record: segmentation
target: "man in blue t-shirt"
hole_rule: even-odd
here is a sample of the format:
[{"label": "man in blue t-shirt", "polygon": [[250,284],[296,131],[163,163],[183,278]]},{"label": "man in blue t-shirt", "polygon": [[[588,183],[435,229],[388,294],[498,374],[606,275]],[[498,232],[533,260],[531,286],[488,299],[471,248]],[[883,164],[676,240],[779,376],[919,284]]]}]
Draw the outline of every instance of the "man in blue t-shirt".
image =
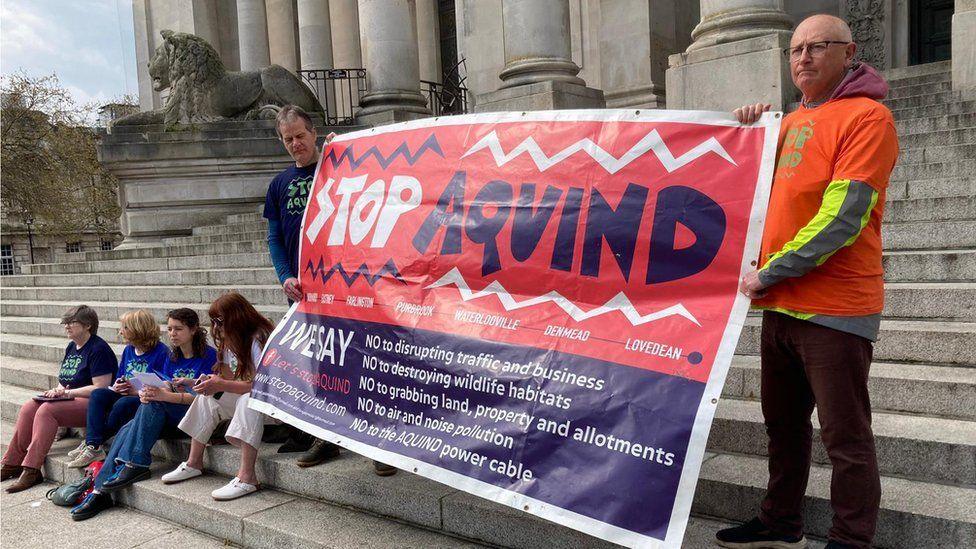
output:
[{"label": "man in blue t-shirt", "polygon": [[[302,299],[303,293],[298,277],[299,272],[299,246],[304,212],[312,186],[320,153],[316,144],[317,134],[312,121],[308,114],[298,106],[289,105],[282,108],[276,119],[276,131],[289,154],[295,162],[294,166],[290,166],[276,176],[269,186],[263,215],[268,221],[268,238],[269,250],[276,273],[289,301],[298,301]],[[339,446],[318,439],[314,439],[295,429],[291,435],[291,439],[280,448],[278,452],[306,451],[296,462],[301,467],[313,466],[339,455]],[[395,474],[396,468],[374,461],[375,472],[382,477]],[[336,134],[330,134],[326,138],[327,144]]]}]

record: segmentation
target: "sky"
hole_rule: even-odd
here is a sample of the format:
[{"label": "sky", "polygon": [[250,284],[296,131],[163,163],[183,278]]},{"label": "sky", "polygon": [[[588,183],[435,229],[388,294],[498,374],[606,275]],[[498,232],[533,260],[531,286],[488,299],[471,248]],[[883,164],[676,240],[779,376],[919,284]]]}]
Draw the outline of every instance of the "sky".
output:
[{"label": "sky", "polygon": [[0,0],[0,75],[5,76],[21,70],[32,76],[42,76],[54,73],[79,104],[95,103],[99,105],[117,100],[127,94],[137,97],[138,90],[133,29],[132,6],[130,0]]}]

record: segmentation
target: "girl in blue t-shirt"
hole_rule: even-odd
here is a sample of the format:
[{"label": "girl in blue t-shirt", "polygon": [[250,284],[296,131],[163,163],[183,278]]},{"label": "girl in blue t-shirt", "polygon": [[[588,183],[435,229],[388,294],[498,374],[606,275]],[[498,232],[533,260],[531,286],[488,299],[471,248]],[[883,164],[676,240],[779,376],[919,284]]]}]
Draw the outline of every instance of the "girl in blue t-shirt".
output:
[{"label": "girl in blue t-shirt", "polygon": [[124,313],[120,318],[119,336],[127,344],[123,351],[117,379],[111,387],[94,389],[88,403],[86,423],[86,437],[77,448],[68,454],[69,461],[67,466],[82,468],[105,457],[104,442],[115,434],[123,425],[134,417],[139,405],[139,399],[128,380],[135,374],[150,372],[161,373],[166,363],[169,352],[165,344],[161,342],[159,326],[151,314],[143,309]]},{"label": "girl in blue t-shirt", "polygon": [[178,426],[194,397],[185,387],[192,387],[192,381],[212,371],[217,359],[216,350],[207,345],[207,330],[200,325],[198,314],[188,307],[169,311],[167,318],[167,331],[171,345],[171,352],[160,374],[161,378],[173,380],[165,388],[145,387],[139,394],[140,404],[134,418],[124,425],[116,436],[103,466],[95,481],[95,490],[70,512],[74,520],[84,520],[113,505],[110,492],[149,477],[152,447],[165,432],[179,435]]}]

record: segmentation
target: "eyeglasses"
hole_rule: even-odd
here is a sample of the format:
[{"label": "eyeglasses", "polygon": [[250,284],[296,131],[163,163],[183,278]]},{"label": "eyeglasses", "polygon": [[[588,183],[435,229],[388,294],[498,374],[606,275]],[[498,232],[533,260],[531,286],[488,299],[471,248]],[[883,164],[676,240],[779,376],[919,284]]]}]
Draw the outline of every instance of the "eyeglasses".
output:
[{"label": "eyeglasses", "polygon": [[218,326],[222,325],[223,319],[222,321],[222,317],[212,317],[211,320],[212,325]]},{"label": "eyeglasses", "polygon": [[798,60],[802,57],[804,49],[809,52],[810,56],[814,58],[818,58],[823,56],[831,44],[840,44],[847,45],[851,42],[839,41],[820,41],[788,48],[782,50],[785,56],[792,61]]}]

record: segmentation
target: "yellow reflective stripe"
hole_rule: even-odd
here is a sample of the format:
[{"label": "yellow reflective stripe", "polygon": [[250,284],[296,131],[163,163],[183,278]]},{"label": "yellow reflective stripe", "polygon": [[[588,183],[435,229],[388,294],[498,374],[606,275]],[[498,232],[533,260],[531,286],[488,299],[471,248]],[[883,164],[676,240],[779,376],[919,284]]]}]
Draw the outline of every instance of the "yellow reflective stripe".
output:
[{"label": "yellow reflective stripe", "polygon": [[804,313],[799,311],[795,311],[783,308],[777,307],[755,306],[753,308],[757,310],[766,310],[780,313],[785,314],[792,317],[803,320],[808,320],[816,315],[812,313]]},{"label": "yellow reflective stripe", "polygon": [[[819,234],[838,214],[841,206],[845,201],[851,180],[836,180],[829,183],[824,193],[824,197],[818,213],[795,235],[793,239],[786,243],[781,250],[771,255],[760,270],[764,269],[777,259],[789,252],[798,250]],[[819,259],[817,265],[823,263]]]}]

